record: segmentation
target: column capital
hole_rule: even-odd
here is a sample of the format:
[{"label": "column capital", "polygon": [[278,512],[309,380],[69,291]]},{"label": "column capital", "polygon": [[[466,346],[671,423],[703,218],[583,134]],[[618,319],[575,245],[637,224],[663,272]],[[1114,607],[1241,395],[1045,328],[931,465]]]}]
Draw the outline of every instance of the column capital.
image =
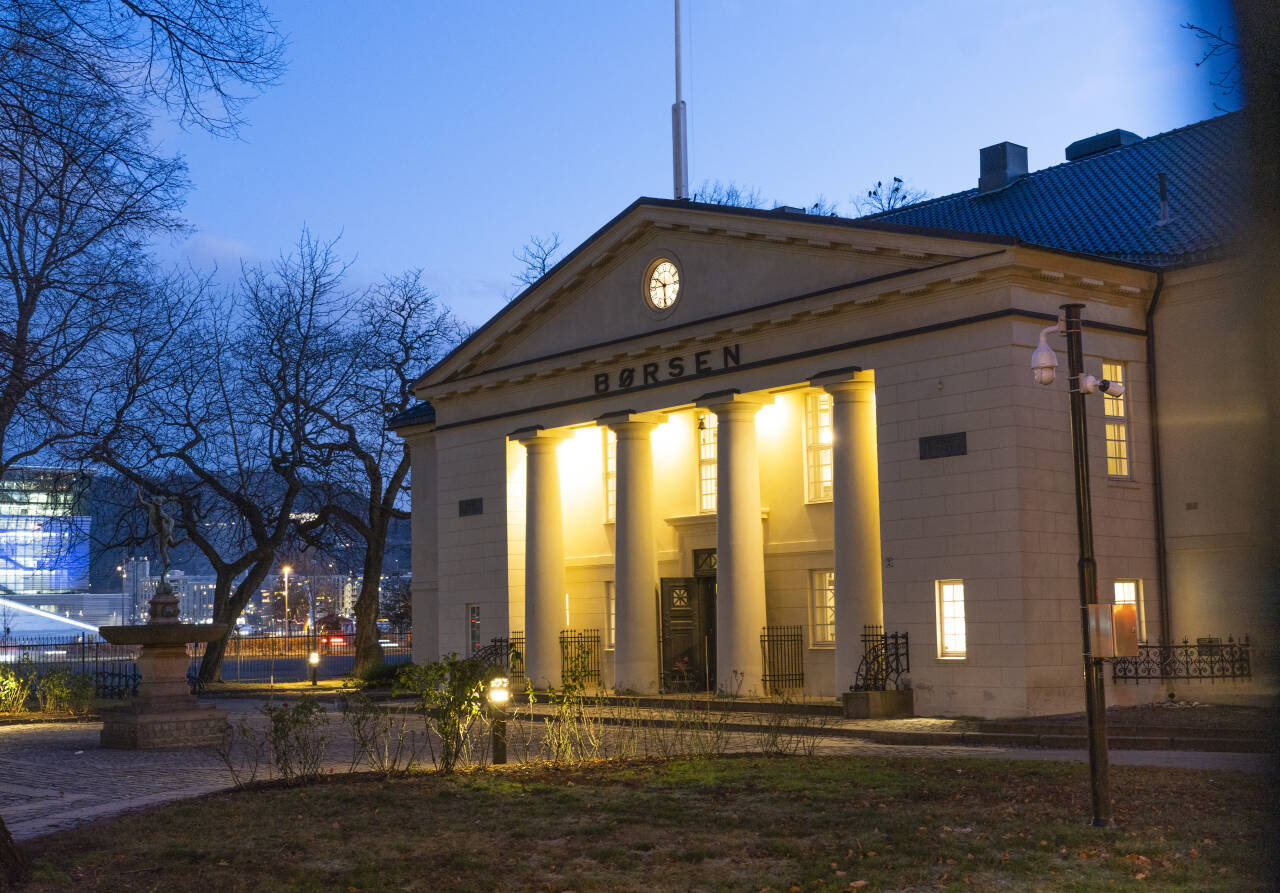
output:
[{"label": "column capital", "polygon": [[695,402],[696,408],[712,410],[718,414],[739,412],[754,415],[760,408],[773,402],[773,395],[756,392],[745,394],[740,393],[737,389],[728,389],[702,395]]},{"label": "column capital", "polygon": [[639,432],[646,433],[666,422],[668,417],[665,413],[651,412],[638,413],[631,410],[624,410],[606,414],[596,419],[597,424],[608,428],[620,435],[630,432]]},{"label": "column capital", "polygon": [[566,439],[570,436],[569,431],[562,429],[547,429],[539,425],[533,425],[515,430],[508,435],[509,439],[520,443],[527,447],[537,444],[554,444]]},{"label": "column capital", "polygon": [[811,386],[822,389],[835,396],[846,394],[856,394],[860,392],[874,392],[875,379],[873,370],[864,370],[860,367],[853,366],[840,369],[825,371],[812,376],[809,382]]}]

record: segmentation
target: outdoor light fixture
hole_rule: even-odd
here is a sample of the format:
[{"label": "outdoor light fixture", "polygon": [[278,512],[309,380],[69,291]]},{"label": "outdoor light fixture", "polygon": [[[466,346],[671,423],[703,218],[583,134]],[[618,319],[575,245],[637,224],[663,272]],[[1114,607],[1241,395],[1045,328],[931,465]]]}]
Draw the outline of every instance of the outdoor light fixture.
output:
[{"label": "outdoor light fixture", "polygon": [[308,658],[308,662],[310,666],[311,680],[312,685],[315,686],[317,683],[318,668],[320,663],[320,654],[316,651],[311,651]]},{"label": "outdoor light fixture", "polygon": [[1039,384],[1046,385],[1052,384],[1055,380],[1058,361],[1055,353],[1046,340],[1050,333],[1065,333],[1065,319],[1061,317],[1056,325],[1043,329],[1039,335],[1039,343],[1032,355],[1031,364],[1035,381]]},{"label": "outdoor light fixture", "polygon": [[494,677],[490,681],[487,693],[491,716],[491,729],[492,761],[495,765],[507,763],[507,735],[505,707],[510,698],[509,679],[505,677]]},{"label": "outdoor light fixture", "polygon": [[1043,386],[1054,382],[1058,360],[1046,340],[1050,333],[1064,334],[1067,342],[1069,378],[1070,415],[1079,544],[1078,572],[1090,769],[1093,816],[1092,825],[1107,828],[1112,824],[1106,725],[1106,709],[1102,659],[1093,653],[1091,637],[1091,614],[1098,606],[1097,567],[1094,551],[1084,395],[1100,392],[1114,396],[1122,395],[1123,387],[1118,383],[1098,379],[1083,372],[1081,303],[1062,304],[1058,323],[1041,331],[1031,364],[1035,381]]}]

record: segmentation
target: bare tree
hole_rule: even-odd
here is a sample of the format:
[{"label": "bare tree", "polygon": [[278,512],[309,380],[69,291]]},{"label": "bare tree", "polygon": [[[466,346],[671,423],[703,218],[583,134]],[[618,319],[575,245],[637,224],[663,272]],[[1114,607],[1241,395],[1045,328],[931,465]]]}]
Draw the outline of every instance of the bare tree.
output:
[{"label": "bare tree", "polygon": [[554,263],[554,257],[561,245],[560,233],[553,233],[547,237],[531,236],[529,241],[518,251],[513,253],[514,258],[521,264],[521,268],[512,275],[514,287],[507,300],[512,300],[526,288],[535,284],[542,278]]},{"label": "bare tree", "polygon": [[105,380],[113,379],[134,348],[156,337],[155,320],[169,311],[160,306],[170,285],[158,278],[144,255],[148,239],[181,227],[176,211],[187,185],[181,161],[153,156],[147,137],[148,121],[110,96],[82,95],[69,86],[65,92],[31,96],[24,104],[0,106],[0,287],[6,296],[0,300],[0,473],[14,464],[37,457],[82,431],[80,420]]},{"label": "bare tree", "polygon": [[1202,42],[1202,56],[1195,66],[1200,67],[1207,64],[1219,71],[1218,76],[1210,80],[1210,85],[1218,89],[1223,97],[1240,97],[1243,93],[1243,74],[1239,42],[1222,26],[1216,32],[1205,27],[1188,22],[1181,27],[1189,31]]},{"label": "bare tree", "polygon": [[693,200],[700,203],[748,208],[762,208],[765,203],[758,189],[743,187],[730,180],[726,185],[717,180],[713,182],[705,181],[693,195]]},{"label": "bare tree", "polygon": [[887,186],[883,181],[877,181],[874,186],[868,189],[864,197],[855,197],[851,199],[860,215],[864,216],[893,210],[925,200],[931,197],[928,192],[910,186],[901,178],[895,176]]},{"label": "bare tree", "polygon": [[[336,382],[345,381],[352,354],[338,327],[351,297],[342,288],[345,265],[337,259],[332,242],[320,242],[304,230],[295,249],[268,268],[245,266],[234,299],[206,302],[203,315],[186,326],[170,352],[180,359],[166,387],[134,401],[96,446],[92,457],[174,506],[180,530],[208,560],[215,574],[213,621],[234,624],[275,563],[277,553],[291,541],[301,494],[307,486],[307,448],[324,425],[313,409],[337,398]],[[199,675],[207,682],[217,678],[226,644],[226,637],[209,645]]]},{"label": "bare tree", "polygon": [[253,0],[187,0],[180,4],[162,0],[15,0],[0,8],[0,105],[24,101],[9,89],[15,83],[23,83],[26,89],[56,94],[56,87],[39,79],[21,77],[26,62],[74,81],[79,94],[109,95],[141,112],[150,100],[159,100],[182,124],[193,124],[215,133],[234,133],[241,122],[243,104],[279,78],[283,70],[284,41],[263,3]]},{"label": "bare tree", "polygon": [[349,378],[336,384],[343,394],[337,402],[311,407],[328,428],[313,442],[314,466],[322,471],[317,519],[302,524],[304,534],[315,544],[323,544],[323,536],[358,543],[363,552],[361,589],[356,602],[356,673],[361,673],[383,661],[376,626],[388,528],[394,518],[407,519],[409,458],[406,446],[387,429],[387,420],[417,402],[411,390],[420,373],[457,343],[462,331],[452,313],[424,283],[420,269],[387,278],[362,297],[356,325],[344,340],[352,352]]}]

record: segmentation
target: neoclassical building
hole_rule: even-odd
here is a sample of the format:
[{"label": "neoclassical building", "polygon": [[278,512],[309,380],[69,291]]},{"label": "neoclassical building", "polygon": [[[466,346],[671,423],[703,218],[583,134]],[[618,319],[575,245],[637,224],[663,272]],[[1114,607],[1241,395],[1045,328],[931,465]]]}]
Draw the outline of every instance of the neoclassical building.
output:
[{"label": "neoclassical building", "polygon": [[[1065,368],[1053,387],[1035,385],[1028,365],[1039,334],[1068,302],[1083,304],[1086,372],[1125,384],[1124,396],[1091,396],[1087,416],[1101,600],[1135,603],[1144,641],[1224,643],[1260,629],[1251,599],[1262,531],[1250,528],[1250,478],[1262,457],[1251,419],[1258,384],[1233,371],[1232,303],[1249,299],[1231,241],[1238,119],[1230,115],[1144,140],[1120,130],[1071,144],[1064,164],[1029,173],[1026,149],[1008,142],[982,149],[976,189],[861,220],[643,198],[626,208],[427,373],[416,386],[422,404],[392,422],[412,451],[415,660],[471,651],[495,637],[524,637],[525,674],[539,686],[561,681],[562,640],[588,642],[604,686],[643,693],[686,686],[766,694],[781,678],[815,696],[837,696],[858,678],[865,633],[905,633],[917,713],[996,715],[1067,712],[1083,704],[1075,507]],[[1112,683],[1112,702],[1166,697],[1171,682],[1158,678]],[[1218,694],[1246,695],[1262,682],[1214,679]],[[1203,382],[1197,368],[1212,360],[1229,381]],[[1208,683],[1177,680],[1184,693]]]}]

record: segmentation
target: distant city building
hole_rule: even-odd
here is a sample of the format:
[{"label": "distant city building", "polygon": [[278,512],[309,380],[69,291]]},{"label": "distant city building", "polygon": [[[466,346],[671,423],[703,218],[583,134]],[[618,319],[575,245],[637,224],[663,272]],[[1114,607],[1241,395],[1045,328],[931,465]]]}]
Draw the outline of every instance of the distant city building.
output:
[{"label": "distant city building", "polygon": [[89,478],[85,473],[45,468],[19,468],[8,471],[0,480],[0,594],[24,601],[89,591],[89,520],[85,497]]}]

